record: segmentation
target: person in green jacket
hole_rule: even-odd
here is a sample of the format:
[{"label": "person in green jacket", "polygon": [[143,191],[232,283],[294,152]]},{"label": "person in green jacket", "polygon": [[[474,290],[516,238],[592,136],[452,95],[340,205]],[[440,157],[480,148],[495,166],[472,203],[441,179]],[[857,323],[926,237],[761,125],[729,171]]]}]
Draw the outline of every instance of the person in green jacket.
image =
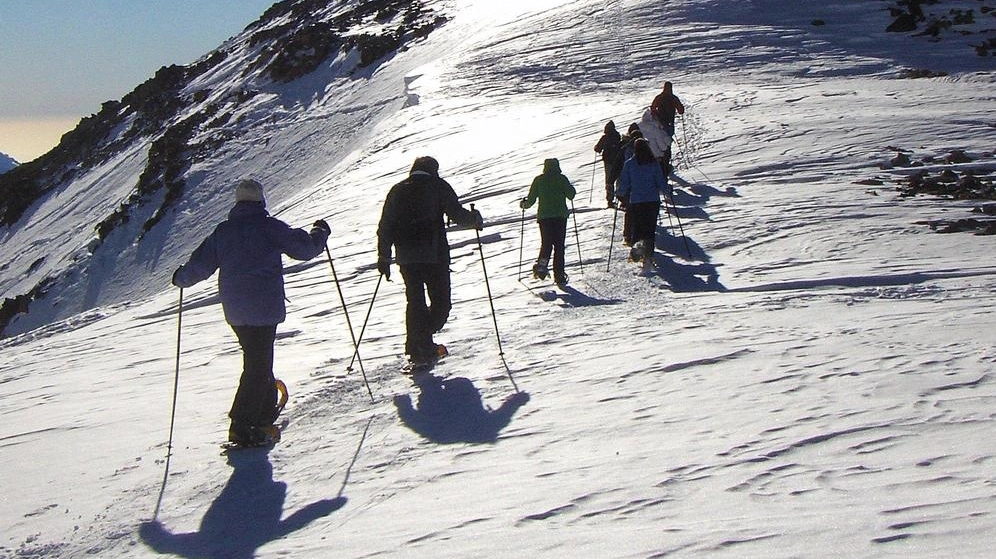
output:
[{"label": "person in green jacket", "polygon": [[520,207],[525,210],[538,201],[537,221],[540,229],[541,241],[539,256],[533,268],[534,277],[542,280],[549,276],[548,266],[552,252],[553,259],[554,280],[557,285],[565,285],[569,279],[565,273],[565,245],[567,224],[569,213],[566,200],[575,198],[576,191],[566,176],[562,174],[558,159],[549,158],[544,161],[544,171],[532,181],[528,196],[520,202]]}]

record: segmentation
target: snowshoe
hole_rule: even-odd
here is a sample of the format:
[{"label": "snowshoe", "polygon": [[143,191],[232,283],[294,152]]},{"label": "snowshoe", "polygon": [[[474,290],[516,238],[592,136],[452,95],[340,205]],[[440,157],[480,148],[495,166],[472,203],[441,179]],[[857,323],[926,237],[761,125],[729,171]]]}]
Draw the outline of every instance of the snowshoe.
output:
[{"label": "snowshoe", "polygon": [[438,361],[448,355],[448,349],[442,344],[435,344],[434,348],[429,351],[424,355],[414,355],[410,357],[408,362],[402,367],[402,373],[406,375],[414,375],[430,371]]},{"label": "snowshoe", "polygon": [[287,404],[289,397],[289,393],[286,385],[282,380],[276,379],[274,382],[277,396],[277,400],[269,417],[265,418],[267,420],[271,423],[275,423]]},{"label": "snowshoe", "polygon": [[278,396],[278,401],[275,410],[275,416],[274,421],[280,415],[288,402],[289,394],[286,384],[281,379],[275,379],[275,385]]},{"label": "snowshoe", "polygon": [[222,444],[222,448],[226,450],[234,450],[265,447],[270,447],[279,442],[281,437],[280,428],[274,425],[259,427],[251,427],[247,436],[243,436],[235,431],[234,429],[230,429],[229,436],[229,441]]},{"label": "snowshoe", "polygon": [[434,361],[420,360],[409,360],[401,369],[402,374],[409,376],[413,376],[427,373],[433,369],[434,365]]},{"label": "snowshoe", "polygon": [[556,273],[554,279],[555,284],[559,286],[564,286],[568,284],[569,277],[564,273]]},{"label": "snowshoe", "polygon": [[549,276],[549,271],[547,265],[548,261],[544,260],[540,260],[532,267],[533,276],[535,279],[544,280]]}]

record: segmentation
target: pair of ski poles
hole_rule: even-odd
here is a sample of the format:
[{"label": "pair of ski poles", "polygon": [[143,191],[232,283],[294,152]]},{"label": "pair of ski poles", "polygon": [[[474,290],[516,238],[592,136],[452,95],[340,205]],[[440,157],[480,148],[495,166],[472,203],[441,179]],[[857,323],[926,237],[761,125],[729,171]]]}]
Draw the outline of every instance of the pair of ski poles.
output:
[{"label": "pair of ski poles", "polygon": [[[345,301],[335,270],[331,255],[326,244],[326,252],[328,256],[334,279],[336,282],[347,323],[353,341],[354,349],[353,357],[347,367],[347,371],[351,371],[354,360],[358,362],[372,402],[373,398],[363,367],[361,358],[359,354],[359,346],[362,341],[383,277],[383,273],[379,275],[358,339],[354,336]],[[497,343],[499,350],[499,355],[516,392],[520,392],[505,358],[501,342],[500,333],[486,266],[482,242],[480,237],[479,230],[475,227],[475,234],[477,242],[491,311],[494,323]],[[471,212],[475,211],[474,204],[471,204]]]}]

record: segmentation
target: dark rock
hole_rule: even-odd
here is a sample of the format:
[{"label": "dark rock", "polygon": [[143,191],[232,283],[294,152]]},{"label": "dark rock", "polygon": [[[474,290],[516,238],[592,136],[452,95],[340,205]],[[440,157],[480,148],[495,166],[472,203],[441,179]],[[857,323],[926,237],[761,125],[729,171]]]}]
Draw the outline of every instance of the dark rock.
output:
[{"label": "dark rock", "polygon": [[985,204],[973,208],[972,213],[980,213],[986,215],[996,215],[996,204]]},{"label": "dark rock", "polygon": [[944,169],[940,174],[938,178],[939,181],[947,183],[956,183],[959,179],[958,174],[954,171],[950,169]]},{"label": "dark rock", "polygon": [[907,167],[911,165],[911,161],[908,155],[904,153],[899,153],[890,160],[890,164],[895,167]]},{"label": "dark rock", "polygon": [[966,154],[964,150],[954,150],[945,157],[945,161],[950,164],[968,163],[974,160]]},{"label": "dark rock", "polygon": [[965,173],[959,181],[958,179],[957,185],[960,189],[967,190],[981,190],[984,186],[981,180],[977,177],[970,173]]},{"label": "dark rock", "polygon": [[894,32],[901,33],[913,31],[917,29],[917,23],[914,17],[907,13],[903,13],[896,18],[886,29],[887,32]]}]

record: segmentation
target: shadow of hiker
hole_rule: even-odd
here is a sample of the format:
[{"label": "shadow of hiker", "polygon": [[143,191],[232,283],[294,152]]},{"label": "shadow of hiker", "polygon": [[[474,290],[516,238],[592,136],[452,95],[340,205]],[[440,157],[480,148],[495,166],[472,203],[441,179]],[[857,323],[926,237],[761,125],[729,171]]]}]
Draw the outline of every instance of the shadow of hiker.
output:
[{"label": "shadow of hiker", "polygon": [[259,547],[302,528],[314,520],[327,515],[343,507],[348,499],[344,497],[316,501],[281,520],[287,488],[286,484],[272,480],[272,469],[266,449],[247,449],[230,454],[227,460],[234,470],[227,484],[205,514],[197,532],[173,534],[157,520],[142,523],[139,530],[142,541],[153,550],[162,554],[172,554],[189,558],[218,558],[251,559]]},{"label": "shadow of hiker", "polygon": [[692,292],[725,292],[729,290],[719,281],[719,274],[716,266],[707,263],[691,264],[678,263],[664,254],[654,254],[654,274],[665,280],[673,292],[687,293]]},{"label": "shadow of hiker", "polygon": [[545,289],[536,288],[526,285],[526,287],[532,291],[540,298],[545,301],[550,302],[559,301],[563,306],[576,307],[581,307],[611,305],[615,305],[620,303],[624,300],[617,298],[599,298],[582,292],[570,285],[566,285]]},{"label": "shadow of hiker", "polygon": [[693,239],[683,235],[669,227],[658,225],[656,231],[655,248],[664,252],[675,255],[689,261],[709,262],[710,257],[700,245]]},{"label": "shadow of hiker", "polygon": [[496,441],[499,433],[509,424],[514,413],[530,399],[526,392],[518,392],[508,397],[497,410],[493,410],[484,406],[480,393],[469,379],[461,377],[450,378],[445,380],[432,374],[425,374],[417,381],[420,391],[416,408],[412,406],[410,395],[398,395],[393,399],[400,418],[406,426],[430,441],[442,444],[461,443],[492,443]]},{"label": "shadow of hiker", "polygon": [[672,173],[670,177],[674,184],[685,189],[689,190],[692,194],[683,194],[689,197],[681,200],[690,204],[699,205],[705,205],[713,197],[741,197],[734,187],[727,187],[724,191],[707,184],[699,182],[691,182],[682,177]]}]

